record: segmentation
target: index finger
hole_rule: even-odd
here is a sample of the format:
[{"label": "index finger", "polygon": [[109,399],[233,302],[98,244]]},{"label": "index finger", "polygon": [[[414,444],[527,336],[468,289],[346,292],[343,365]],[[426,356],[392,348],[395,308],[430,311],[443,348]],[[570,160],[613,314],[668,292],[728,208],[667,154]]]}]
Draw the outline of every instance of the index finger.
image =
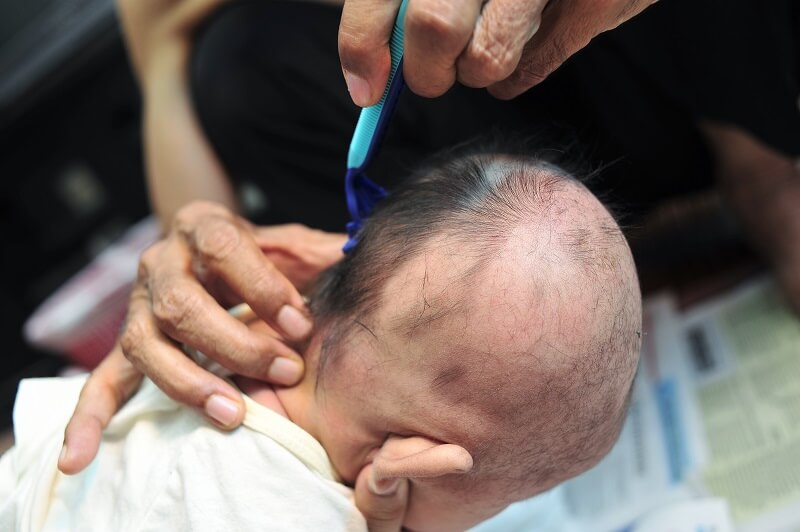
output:
[{"label": "index finger", "polygon": [[201,218],[183,234],[192,249],[194,257],[206,268],[215,274],[262,318],[291,340],[301,340],[310,333],[312,326],[310,318],[306,315],[304,299],[291,283],[264,255],[251,234],[230,217],[213,215]]}]

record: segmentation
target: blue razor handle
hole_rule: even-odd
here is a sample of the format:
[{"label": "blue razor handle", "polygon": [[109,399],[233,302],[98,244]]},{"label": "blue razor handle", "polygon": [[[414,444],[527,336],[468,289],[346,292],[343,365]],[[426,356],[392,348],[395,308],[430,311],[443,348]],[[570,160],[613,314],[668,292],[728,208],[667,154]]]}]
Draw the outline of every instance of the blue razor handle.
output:
[{"label": "blue razor handle", "polygon": [[402,70],[402,63],[404,44],[404,20],[408,0],[403,0],[400,6],[393,29],[390,41],[391,69],[385,90],[381,99],[377,104],[363,109],[358,120],[349,149],[347,164],[348,169],[364,170],[374,156],[389,122],[398,98],[404,85]]},{"label": "blue razor handle", "polygon": [[404,38],[404,21],[408,0],[402,0],[395,22],[390,40],[391,69],[385,90],[379,102],[375,105],[362,109],[349,147],[345,185],[348,209],[351,216],[351,222],[346,225],[350,239],[343,248],[346,253],[357,244],[357,234],[365,218],[370,214],[376,203],[386,196],[384,189],[367,178],[365,171],[377,154],[404,84],[402,65]]}]

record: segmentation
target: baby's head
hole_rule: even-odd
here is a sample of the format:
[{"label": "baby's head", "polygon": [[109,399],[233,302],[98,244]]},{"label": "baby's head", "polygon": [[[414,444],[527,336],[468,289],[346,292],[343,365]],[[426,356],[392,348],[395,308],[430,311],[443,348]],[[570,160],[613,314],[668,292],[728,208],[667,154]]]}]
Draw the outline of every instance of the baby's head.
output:
[{"label": "baby's head", "polygon": [[494,514],[512,502],[535,495],[591,467],[608,452],[621,430],[640,348],[641,307],[638,283],[630,251],[616,221],[585,187],[557,167],[535,158],[471,153],[440,160],[417,172],[378,207],[361,232],[359,245],[324,276],[311,302],[319,330],[310,347],[319,411],[319,437],[344,480],[350,482],[372,459],[379,476],[401,475],[411,478],[411,494],[406,524],[411,529],[463,529]]}]

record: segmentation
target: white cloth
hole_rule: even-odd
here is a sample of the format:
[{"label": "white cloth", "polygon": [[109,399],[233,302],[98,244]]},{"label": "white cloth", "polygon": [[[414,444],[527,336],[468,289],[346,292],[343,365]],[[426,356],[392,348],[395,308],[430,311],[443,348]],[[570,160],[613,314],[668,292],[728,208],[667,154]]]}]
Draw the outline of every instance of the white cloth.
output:
[{"label": "white cloth", "polygon": [[365,521],[354,505],[351,490],[337,482],[325,450],[313,437],[280,415],[248,399],[244,426],[228,433],[217,430],[196,413],[170,400],[148,380],[111,422],[105,432],[98,456],[82,474],[66,477],[56,469],[65,427],[85,378],[66,379],[37,379],[21,381],[14,410],[16,446],[0,459],[0,531],[66,530],[73,531],[146,531],[153,530],[240,531],[263,530],[296,531],[366,531]]}]

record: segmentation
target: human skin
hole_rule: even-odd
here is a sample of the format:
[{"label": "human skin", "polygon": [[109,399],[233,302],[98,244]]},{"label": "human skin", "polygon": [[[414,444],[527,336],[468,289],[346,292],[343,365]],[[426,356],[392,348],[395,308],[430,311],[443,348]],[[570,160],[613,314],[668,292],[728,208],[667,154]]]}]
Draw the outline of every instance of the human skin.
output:
[{"label": "human skin", "polygon": [[[236,203],[229,179],[202,132],[192,107],[185,73],[194,29],[222,0],[147,1],[118,0],[127,42],[145,99],[145,142],[148,182],[152,205],[169,235],[163,268],[139,278],[145,288],[153,276],[171,275],[176,280],[201,285],[213,298],[216,292],[194,274],[192,264],[206,265],[201,252],[190,244],[195,236],[219,217],[207,206],[192,205],[196,216],[178,232],[169,222],[189,202],[200,199],[216,201],[235,211]],[[642,11],[650,2],[592,1],[559,2],[539,18],[545,2],[493,1],[475,21],[474,33],[455,61],[430,66],[434,70],[431,84],[426,86],[425,73],[430,68],[412,57],[407,76],[416,91],[432,95],[450,85],[454,78],[472,86],[488,86],[495,96],[509,98],[539,82],[597,34]],[[152,350],[124,351],[119,343],[87,382],[66,433],[60,468],[65,472],[80,472],[95,456],[103,427],[139,385],[143,374],[165,377],[159,381],[172,398],[201,410],[212,422],[226,429],[238,426],[244,414],[240,396],[222,381],[186,362],[173,344],[191,336],[175,333],[179,328],[196,338],[204,323],[195,317],[206,315],[220,302],[201,301],[191,308],[185,304],[198,299],[174,298],[171,312],[158,317],[153,313],[165,294],[143,291],[135,310],[151,327],[142,329],[149,344],[157,343],[168,356],[144,356]],[[348,24],[340,42],[347,71],[367,81],[359,87],[351,75],[347,80],[354,102],[364,106],[378,99],[388,74],[388,35],[396,8],[352,1],[348,21],[363,20],[364,28]],[[227,263],[216,263],[218,278],[267,277],[263,292],[250,295],[259,300],[255,307],[274,309],[261,317],[278,325],[287,301],[297,301],[298,293],[283,289],[289,271],[266,266],[262,259],[236,250]],[[405,506],[406,483],[395,484],[396,490],[380,495],[365,485],[372,467],[362,469],[355,496],[373,531],[398,531]],[[793,301],[800,301],[800,257],[786,250],[795,249],[794,240],[776,246],[784,252],[770,252],[793,294]],[[448,41],[463,41],[464,27],[435,17],[435,10],[420,9],[419,25],[412,23],[411,51],[415,49],[415,25],[421,34],[444,31]],[[311,274],[321,271],[321,263],[337,259],[327,240],[305,237],[308,244],[295,263]],[[236,238],[260,244],[252,229],[234,223],[223,229],[217,223],[217,232],[234,232]],[[205,336],[215,344],[228,345],[222,364],[234,353],[236,340],[226,335]],[[777,228],[745,213],[742,220],[754,219],[755,235],[774,235]],[[294,313],[294,329],[302,337],[311,330]],[[251,369],[269,368],[263,361],[240,362]],[[788,216],[797,210],[775,207],[774,217]],[[264,355],[271,361],[277,353],[272,350]],[[741,212],[754,210],[745,204]],[[540,25],[533,39],[529,34]],[[200,343],[192,346],[207,351]]]},{"label": "human skin", "polygon": [[222,204],[233,210],[237,209],[236,197],[230,181],[204,134],[194,111],[188,83],[188,65],[192,43],[192,35],[198,24],[225,0],[155,0],[144,2],[133,0],[117,0],[118,12],[130,59],[143,96],[143,132],[146,176],[151,205],[165,232],[169,229],[173,218],[180,208],[192,201],[207,200]]},{"label": "human skin", "polygon": [[[73,473],[86,466],[98,447],[100,430],[142,379],[136,369],[148,375],[174,399],[202,410],[211,421],[225,429],[239,425],[243,415],[241,397],[221,380],[184,360],[175,342],[203,351],[223,366],[281,384],[297,381],[302,372],[302,362],[292,345],[306,338],[312,327],[298,291],[286,276],[292,270],[282,269],[259,254],[259,231],[235,216],[236,202],[229,180],[202,131],[193,109],[186,75],[194,30],[223,0],[141,1],[118,0],[119,12],[131,60],[144,96],[144,129],[146,168],[151,203],[169,237],[142,257],[139,278],[121,341],[91,378],[67,433],[62,468]],[[465,52],[466,71],[474,73],[497,66],[483,55],[473,62],[469,57],[494,42],[524,44],[519,32],[528,35],[547,2],[495,1],[486,4],[482,15],[472,20],[476,37]],[[558,35],[582,35],[604,29],[639,11],[639,2],[627,2],[624,13],[618,0],[598,5],[572,0],[573,11],[548,8],[538,41],[553,27],[553,44],[543,47],[568,52],[577,50],[578,41],[565,48]],[[407,70],[413,90],[416,78],[424,78],[428,63],[415,59],[415,52],[434,36],[443,43],[458,41],[470,24],[446,22],[455,12],[450,4],[432,0],[417,0],[410,3]],[[389,38],[374,22],[393,20],[398,3],[386,2],[378,6],[352,0],[344,7],[342,31],[343,58],[357,56],[359,67],[379,58],[362,58],[363,45],[373,39]],[[221,307],[244,301],[284,335],[278,342],[244,333],[237,336],[219,331],[236,329]],[[314,274],[339,257],[332,244],[339,236],[320,237],[319,232],[292,230],[296,241],[308,242],[295,264]],[[477,3],[473,2],[463,12],[477,16]],[[198,200],[212,200],[228,208],[222,209],[209,203],[191,203]],[[445,22],[443,27],[427,24],[437,20]],[[581,27],[579,32],[566,31],[572,26]],[[547,69],[560,62],[549,59]],[[386,51],[385,41],[375,49]],[[525,57],[535,57],[539,52],[531,51]]]},{"label": "human skin", "polygon": [[[554,2],[546,0],[492,0],[488,2],[477,0],[411,0],[408,5],[405,22],[404,77],[410,89],[421,96],[434,97],[442,95],[457,81],[470,87],[486,87],[497,98],[509,99],[521,94],[542,81],[568,58],[583,48],[597,35],[614,28],[638,14],[655,2],[651,0],[565,0]],[[400,0],[347,0],[344,4],[339,36],[339,52],[345,79],[354,102],[361,107],[375,104],[383,93],[390,67],[389,41]]]},{"label": "human skin", "polygon": [[[148,268],[145,260],[140,280],[142,296],[130,311],[141,321],[154,323],[153,328],[138,328],[147,344],[157,349],[126,349],[118,345],[87,383],[88,389],[65,439],[74,441],[78,454],[67,453],[63,469],[74,472],[85,467],[98,446],[100,429],[137,386],[142,376],[125,359],[132,361],[135,368],[162,383],[175,400],[204,410],[210,420],[228,429],[237,426],[243,417],[242,402],[235,391],[209,373],[182,362],[182,355],[171,342],[185,343],[204,352],[211,352],[219,345],[217,361],[226,367],[238,363],[249,367],[248,372],[269,370],[268,364],[253,355],[256,342],[244,343],[228,334],[214,334],[202,317],[221,314],[220,291],[230,293],[230,284],[242,285],[246,279],[260,279],[260,291],[247,291],[254,309],[269,309],[260,317],[288,332],[285,341],[262,353],[268,362],[287,352],[279,347],[304,338],[312,330],[298,292],[287,281],[287,269],[276,268],[261,256],[246,251],[258,248],[258,231],[209,203],[194,203],[179,211],[181,205],[198,197],[209,197],[233,207],[225,188],[227,179],[216,160],[202,161],[214,157],[192,112],[184,75],[193,28],[222,0],[195,0],[149,2],[118,0],[131,56],[145,95],[145,122],[153,121],[145,136],[155,152],[147,158],[152,202],[170,236],[161,245],[160,268]],[[800,236],[800,212],[789,198],[797,195],[797,166],[791,159],[764,146],[739,128],[736,135],[717,134],[713,126],[703,127],[718,165],[717,171],[727,195],[747,230],[774,266],[793,306],[800,307],[800,254],[795,243]],[[302,253],[313,258],[295,261],[308,272],[317,272],[338,258],[338,250],[312,230],[301,236],[294,230],[293,240],[308,242]],[[173,290],[156,291],[152,287],[168,285],[163,280],[195,288],[193,295],[180,294]],[[300,375],[284,365],[279,383]],[[196,274],[197,270],[211,272],[216,279],[210,283]],[[587,6],[587,2],[560,2],[559,6]],[[180,211],[181,224],[168,223]],[[596,6],[610,11],[615,1]],[[352,39],[364,45],[370,40],[363,36]],[[189,153],[198,155],[183,163],[181,158]],[[280,357],[299,363],[299,356]],[[220,253],[227,254],[227,260],[216,260]],[[534,40],[542,41],[543,28]],[[233,247],[225,242],[244,243]],[[173,144],[180,139],[180,149]],[[158,135],[172,137],[159,140]]]},{"label": "human skin", "polygon": [[[516,460],[508,445],[520,450],[535,448],[543,441],[571,445],[562,437],[564,410],[572,407],[546,391],[563,386],[585,386],[571,356],[595,356],[580,350],[590,336],[614,317],[596,314],[598,292],[587,288],[582,266],[570,258],[558,238],[572,230],[577,216],[601,224],[614,222],[600,204],[583,188],[572,184],[553,210],[560,211],[551,225],[537,218],[516,227],[494,258],[472,277],[467,276],[475,265],[474,252],[459,239],[444,235],[426,244],[424,252],[399,268],[383,287],[378,308],[360,320],[320,371],[320,345],[327,332],[324,326],[315,334],[305,355],[308,371],[297,387],[276,389],[277,408],[321,442],[344,481],[352,485],[366,466],[385,467],[386,448],[419,438],[444,453],[456,453],[455,462],[433,457],[425,463],[425,475],[409,473],[410,491],[404,526],[412,530],[463,530],[499,512],[511,502],[530,497],[590,467],[607,452],[613,439],[599,435],[593,441],[592,459],[560,464],[562,470],[547,478],[533,478],[509,492],[509,476],[517,473],[488,474],[496,464]],[[614,416],[622,412],[637,358],[619,352],[621,372],[627,372],[615,394]],[[629,272],[628,282],[636,284],[633,264],[625,245],[619,245],[618,267]],[[469,470],[452,464],[469,455]],[[618,286],[619,290],[638,290],[638,286]],[[530,427],[538,427],[535,438],[529,436]],[[622,334],[636,335],[634,328]]]},{"label": "human skin", "polygon": [[[407,393],[420,376],[417,370],[405,376],[403,367],[390,367],[384,362],[393,360],[392,354],[410,346],[416,350],[404,358],[411,360],[419,360],[417,353],[440,349],[446,354],[453,355],[454,349],[447,349],[447,343],[461,342],[455,347],[463,347],[466,340],[470,346],[481,346],[479,350],[468,353],[455,353],[458,361],[471,360],[476,367],[483,367],[495,360],[503,360],[505,365],[519,359],[500,352],[499,346],[510,347],[516,354],[526,350],[524,345],[513,346],[514,337],[527,345],[534,339],[526,333],[538,329],[531,321],[536,315],[525,314],[546,308],[551,320],[557,321],[559,330],[548,344],[560,353],[573,351],[574,346],[562,344],[570,339],[578,340],[586,329],[587,319],[578,312],[590,308],[596,302],[584,299],[590,292],[582,291],[573,294],[571,287],[579,286],[562,277],[569,273],[569,261],[559,256],[560,247],[554,242],[549,242],[558,226],[555,216],[535,220],[522,231],[514,233],[504,249],[505,254],[501,253],[492,264],[495,270],[488,269],[490,282],[475,284],[483,290],[475,295],[480,307],[463,314],[464,319],[478,316],[476,326],[470,325],[470,334],[463,333],[464,325],[453,327],[451,323],[445,328],[451,335],[433,333],[449,322],[444,319],[433,320],[428,335],[421,329],[414,330],[414,339],[419,338],[420,344],[410,344],[396,328],[401,319],[392,315],[384,319],[382,314],[377,315],[378,322],[366,321],[382,340],[382,350],[376,355],[380,362],[365,374],[373,380],[361,381],[372,390],[391,390],[393,386],[401,386],[400,392]],[[326,401],[326,404],[345,405],[331,412],[327,419],[341,421],[330,425],[302,419],[308,405],[299,408],[293,418],[321,441],[331,452],[335,466],[349,482],[356,482],[356,499],[362,512],[366,506],[368,520],[377,513],[386,516],[381,523],[385,530],[397,530],[404,511],[404,491],[409,488],[403,480],[395,484],[395,490],[381,493],[386,480],[391,481],[392,477],[369,473],[381,470],[381,464],[386,462],[379,453],[376,457],[373,452],[386,440],[387,435],[402,436],[421,435],[438,447],[440,442],[467,450],[466,444],[479,448],[490,446],[485,435],[486,427],[482,425],[488,405],[486,399],[496,400],[498,383],[503,383],[501,389],[513,390],[521,384],[509,375],[521,378],[526,373],[520,368],[512,368],[495,375],[485,371],[480,372],[477,383],[463,382],[455,389],[462,391],[475,384],[475,395],[480,399],[463,417],[452,411],[448,417],[449,421],[462,417],[467,424],[469,433],[462,444],[458,434],[449,432],[448,421],[435,417],[445,411],[428,407],[431,416],[409,418],[408,411],[395,401],[385,404],[386,412],[394,412],[390,425],[384,417],[379,420],[380,434],[376,433],[374,418],[356,420],[351,425],[350,412],[364,413],[363,394],[354,394],[353,380],[363,373],[365,366],[359,363],[362,358],[374,355],[376,348],[372,345],[372,353],[364,348],[356,349],[348,345],[347,355],[341,360],[358,365],[339,385],[331,385],[328,398],[338,390],[341,395],[337,400]],[[432,292],[410,291],[411,295],[422,296],[423,310],[434,308],[436,304],[448,304],[443,300],[437,301],[436,293],[455,288],[457,293],[463,291],[453,283],[453,276],[466,265],[453,261],[465,250],[462,244],[441,253],[441,248],[434,247],[433,252],[426,255],[437,259],[430,263],[415,263],[407,265],[411,270],[400,270],[393,279],[399,286],[390,283],[385,287],[384,299],[392,302],[391,308],[396,312],[403,311],[406,324],[413,307],[420,304],[419,297],[406,303],[399,295],[407,292],[407,286],[427,286]],[[428,523],[435,517],[432,510],[451,507],[463,498],[465,491],[460,489],[454,494],[445,478],[432,480],[428,474],[426,480],[415,478],[411,479],[411,492],[419,495],[409,508],[409,524]],[[582,221],[585,227],[612,226],[614,222],[596,199],[581,187],[573,183],[568,188],[574,197],[567,195],[570,199],[559,213],[565,209],[585,217]],[[525,300],[525,296],[533,278],[541,280],[550,278],[548,266],[552,264],[558,264],[558,282],[550,283],[564,289],[563,297],[571,303],[563,308],[546,298],[536,301]],[[458,527],[483,519],[512,501],[507,499],[483,501],[483,505],[470,506],[472,513],[459,512]],[[516,498],[527,496],[577,472],[590,464],[590,459],[573,468],[564,467],[557,476],[530,485],[531,491],[518,490],[514,493]],[[442,371],[422,376],[423,388],[435,394],[450,377],[441,378]],[[624,247],[623,262],[630,276],[629,282],[635,288],[635,271],[623,239],[617,228],[616,242]],[[550,419],[549,415],[538,415],[544,413],[552,414],[564,408],[562,404],[548,405],[540,400],[539,404],[546,410],[538,410],[535,421]],[[596,452],[597,460],[610,446],[611,440],[599,443]],[[71,423],[66,435],[82,434],[80,424]],[[340,428],[345,426],[351,427],[355,434],[348,434],[347,442],[337,441],[344,434]],[[492,493],[491,486],[485,482],[476,483],[480,492]],[[429,282],[431,273],[446,284],[442,288]],[[98,437],[101,420],[96,413],[88,419],[93,419]],[[522,384],[527,390],[536,377],[529,375]],[[450,402],[466,409],[470,404],[459,399]],[[384,376],[385,382],[376,381],[382,368],[390,371]],[[101,405],[83,398],[83,408]],[[445,375],[465,375],[465,371],[444,371]],[[525,411],[524,406],[511,404],[511,411]],[[623,411],[623,397],[620,397],[616,407],[619,412]],[[515,277],[509,268],[521,270],[522,277]],[[484,459],[476,452],[478,468],[484,464]],[[358,343],[364,344],[364,332],[355,338]],[[564,368],[568,373],[573,374],[572,361]],[[577,333],[564,324],[580,325]],[[304,383],[311,383],[313,374],[308,374]],[[424,403],[414,407],[425,413]],[[387,506],[393,509],[391,515],[384,513]],[[120,374],[119,370],[110,372],[106,377]],[[437,516],[441,520],[448,520],[452,516]],[[449,318],[458,319],[460,313],[454,313]],[[510,319],[513,326],[521,329],[513,329],[505,319]],[[374,518],[369,523],[374,530],[382,530],[373,526]],[[480,386],[491,382],[490,389]],[[338,372],[331,372],[333,382]],[[100,415],[111,415],[113,409]],[[542,257],[532,252],[545,252]],[[366,489],[371,484],[379,489]],[[428,366],[431,372],[437,369],[433,366]],[[493,433],[504,432],[501,427]],[[440,267],[434,265],[440,262],[445,264]],[[426,509],[424,502],[429,502],[430,506]],[[87,387],[84,392],[97,388]],[[494,411],[497,412],[498,404],[494,404]],[[505,337],[496,337],[501,333],[505,333]],[[296,393],[304,389],[302,384]]]},{"label": "human skin", "polygon": [[[276,397],[286,416],[320,441],[345,483],[353,485],[359,472],[370,463],[390,436],[423,436],[429,440],[472,448],[489,442],[500,426],[487,421],[487,412],[498,406],[489,404],[486,384],[499,381],[510,368],[497,366],[494,372],[481,371],[480,382],[471,378],[439,388],[429,386],[441,370],[457,358],[464,367],[485,368],[483,353],[491,349],[499,359],[515,348],[508,343],[508,327],[519,319],[536,321],[541,328],[540,311],[530,304],[532,317],[495,310],[525,305],[525,301],[510,303],[491,293],[492,287],[522,293],[517,284],[521,277],[507,277],[497,286],[492,280],[501,273],[498,268],[488,272],[464,313],[439,322],[429,330],[410,339],[397,327],[419,311],[424,298],[432,301],[456,284],[464,266],[452,249],[446,247],[402,269],[386,288],[385,297],[393,304],[381,306],[369,323],[375,337],[363,329],[347,343],[341,359],[328,368],[317,388],[320,337],[316,336],[305,354],[308,370],[302,382],[293,388],[277,388]],[[481,486],[482,500],[464,507],[462,491],[453,491],[453,485],[461,482],[464,474],[453,473],[433,479],[411,479],[409,506],[403,526],[415,530],[462,530],[493,515],[505,506],[489,485]],[[424,311],[436,313],[449,304],[446,300],[440,299]],[[470,393],[457,402],[454,392],[469,389]],[[254,395],[255,399],[270,405],[269,395]],[[518,347],[526,346],[534,339],[525,334]],[[425,285],[424,291],[406,289]],[[475,378],[479,372],[470,370]]]},{"label": "human skin", "polygon": [[[574,0],[555,2],[540,0],[445,1],[439,0],[412,0],[408,7],[404,68],[405,78],[412,91],[424,96],[440,96],[457,80],[471,87],[487,87],[498,97],[511,98],[534,86],[597,35],[615,27],[644,10],[654,0]],[[194,200],[216,201],[236,211],[237,202],[230,180],[204,134],[193,109],[188,82],[188,66],[195,29],[226,0],[156,0],[150,1],[116,0],[130,58],[142,92],[146,173],[151,203],[165,230],[179,209]],[[344,4],[338,44],[346,81],[354,102],[362,107],[376,103],[385,88],[390,64],[388,42],[400,0],[320,0],[333,4]]]},{"label": "human skin", "polygon": [[[239,392],[223,379],[210,374],[186,357],[174,340],[191,345],[239,374],[286,385],[296,383],[302,375],[302,359],[295,351],[311,329],[310,320],[302,313],[306,306],[297,289],[303,289],[325,269],[341,258],[345,236],[316,231],[298,225],[254,228],[217,204],[195,203],[180,212],[173,225],[175,230],[171,237],[153,246],[143,254],[120,340],[106,359],[95,369],[85,385],[75,412],[65,431],[65,443],[59,466],[67,474],[79,472],[91,461],[96,453],[101,432],[112,416],[138,387],[144,372],[172,398],[205,413],[209,420],[222,429],[240,425],[244,411]],[[277,334],[265,335],[247,329],[224,309],[244,300]],[[277,373],[272,363],[276,354],[295,363],[298,371],[290,373],[284,363]],[[191,319],[186,314],[174,323],[169,320],[184,312],[185,305],[194,309]],[[217,336],[225,336],[228,350],[221,352]],[[301,320],[284,320],[288,316],[302,316]],[[199,277],[186,273],[202,269]],[[180,380],[172,379],[176,374],[184,375]]]}]

